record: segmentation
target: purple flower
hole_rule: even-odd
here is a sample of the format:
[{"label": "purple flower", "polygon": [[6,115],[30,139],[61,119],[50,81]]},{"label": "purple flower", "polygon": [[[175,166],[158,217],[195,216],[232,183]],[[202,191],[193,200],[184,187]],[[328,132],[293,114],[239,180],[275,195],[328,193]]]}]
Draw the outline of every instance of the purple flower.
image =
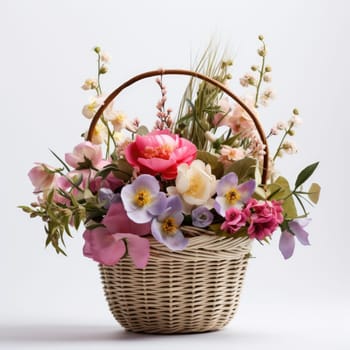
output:
[{"label": "purple flower", "polygon": [[184,217],[182,213],[182,204],[180,198],[177,196],[172,196],[166,199],[166,209],[157,217],[153,219],[151,226],[151,232],[155,239],[164,244],[171,250],[181,250],[185,248],[188,243],[188,239],[184,237],[183,233],[179,229]]},{"label": "purple flower", "polygon": [[124,186],[121,192],[121,197],[126,211],[129,218],[136,223],[146,223],[151,221],[156,216],[163,212],[166,204],[166,197],[164,192],[160,192],[160,187],[158,182],[152,175],[143,174],[136,178],[131,184]]},{"label": "purple flower", "polygon": [[249,180],[239,185],[238,184],[238,178],[235,173],[231,172],[221,178],[217,185],[217,198],[216,196],[214,207],[219,214],[224,217],[227,210],[232,207],[236,207],[241,208],[251,197],[255,189],[256,184],[255,180]]},{"label": "purple flower", "polygon": [[119,193],[114,193],[111,189],[107,188],[100,188],[98,192],[98,198],[99,202],[103,202],[104,203],[103,207],[106,209],[110,209],[109,208],[112,203],[117,203],[121,201]]},{"label": "purple flower", "polygon": [[281,252],[285,259],[290,258],[293,254],[295,246],[295,236],[302,245],[310,245],[308,238],[308,233],[304,229],[305,225],[306,227],[311,220],[312,219],[308,219],[296,219],[288,223],[288,228],[282,232],[279,243],[279,248]]},{"label": "purple flower", "polygon": [[192,211],[192,223],[194,226],[203,228],[208,226],[212,223],[214,216],[206,207],[202,206],[200,206]]}]

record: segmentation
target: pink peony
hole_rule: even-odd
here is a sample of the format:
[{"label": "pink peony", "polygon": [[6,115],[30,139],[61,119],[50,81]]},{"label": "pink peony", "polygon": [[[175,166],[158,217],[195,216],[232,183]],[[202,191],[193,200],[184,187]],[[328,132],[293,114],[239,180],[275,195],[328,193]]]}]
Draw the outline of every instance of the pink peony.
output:
[{"label": "pink peony", "polygon": [[102,159],[102,150],[100,146],[92,144],[89,140],[81,143],[74,147],[73,153],[65,153],[65,161],[71,166],[76,169],[85,169],[93,167],[93,168],[100,169],[104,166],[110,163]]},{"label": "pink peony", "polygon": [[29,177],[34,187],[34,193],[44,192],[52,188],[58,176],[57,173],[54,173],[54,169],[51,167],[45,164],[41,163],[36,163],[37,165],[30,170],[28,174]]},{"label": "pink peony", "polygon": [[133,166],[139,168],[141,173],[153,175],[161,175],[162,179],[168,180],[175,179],[177,175],[177,166],[183,163],[190,164],[196,157],[197,150],[195,145],[189,141],[165,130],[151,132],[147,135],[143,136],[138,135],[135,141],[129,144],[125,150],[125,156],[128,162]]},{"label": "pink peony", "polygon": [[248,228],[248,235],[251,239],[255,238],[259,240],[262,240],[273,233],[279,225],[279,224],[283,222],[283,209],[280,202],[276,201],[258,201],[252,198],[249,201],[243,211],[248,218],[249,227]]},{"label": "pink peony", "polygon": [[116,265],[127,252],[130,256],[137,268],[144,268],[148,262],[149,254],[149,240],[140,236],[150,233],[150,223],[144,224],[137,224],[131,221],[126,214],[125,210],[122,203],[113,203],[102,222],[106,227],[99,227],[93,230],[86,230],[83,235],[85,242],[83,250],[84,256],[91,258],[100,263],[107,265]]},{"label": "pink peony", "polygon": [[247,221],[247,216],[245,212],[235,207],[232,207],[228,209],[227,208],[225,216],[225,220],[221,226],[221,229],[228,232],[232,234],[238,231],[241,227],[245,226],[245,225]]}]

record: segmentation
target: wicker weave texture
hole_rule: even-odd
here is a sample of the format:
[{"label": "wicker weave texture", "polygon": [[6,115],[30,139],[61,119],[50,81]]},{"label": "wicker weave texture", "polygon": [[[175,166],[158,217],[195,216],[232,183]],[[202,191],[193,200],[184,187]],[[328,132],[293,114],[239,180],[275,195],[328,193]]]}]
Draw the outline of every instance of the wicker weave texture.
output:
[{"label": "wicker weave texture", "polygon": [[[118,265],[112,266],[99,265],[106,298],[113,316],[125,329],[136,332],[155,333],[189,333],[211,331],[220,329],[226,325],[233,317],[237,308],[248,260],[248,255],[251,245],[249,239],[245,238],[229,239],[201,233],[201,236],[191,237],[189,245],[185,250],[178,252],[171,251],[151,238],[151,255],[146,269],[136,269],[129,258],[123,259]],[[189,227],[187,233],[192,234]]]}]

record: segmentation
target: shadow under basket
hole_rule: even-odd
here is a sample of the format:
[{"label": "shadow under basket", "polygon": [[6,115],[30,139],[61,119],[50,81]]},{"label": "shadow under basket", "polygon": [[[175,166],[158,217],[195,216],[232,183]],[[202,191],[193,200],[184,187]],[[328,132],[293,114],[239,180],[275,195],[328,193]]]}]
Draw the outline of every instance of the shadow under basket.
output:
[{"label": "shadow under basket", "polygon": [[115,266],[99,265],[104,291],[110,310],[117,321],[127,330],[135,332],[171,334],[169,333],[194,333],[218,330],[224,327],[233,317],[237,309],[252,242],[247,238],[228,238],[215,236],[211,232],[191,227],[183,227],[182,231],[190,235],[189,243],[185,250],[174,252],[150,237],[151,253],[146,269],[136,269],[129,257],[123,259]]}]

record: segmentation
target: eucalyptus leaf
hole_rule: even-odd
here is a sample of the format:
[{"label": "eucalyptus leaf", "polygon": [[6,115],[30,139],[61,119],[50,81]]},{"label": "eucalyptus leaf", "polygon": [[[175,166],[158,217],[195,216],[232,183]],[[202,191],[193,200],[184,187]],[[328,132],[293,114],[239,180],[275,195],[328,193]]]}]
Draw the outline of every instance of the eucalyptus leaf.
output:
[{"label": "eucalyptus leaf", "polygon": [[317,204],[319,200],[320,192],[321,188],[319,184],[315,183],[312,183],[312,185],[310,187],[308,195],[309,199],[315,204]]},{"label": "eucalyptus leaf", "polygon": [[137,129],[136,134],[142,136],[147,135],[149,132],[148,128],[145,126],[143,125],[141,126]]},{"label": "eucalyptus leaf", "polygon": [[309,179],[316,169],[319,163],[319,161],[308,166],[301,171],[297,177],[295,184],[295,189],[297,189],[299,187]]},{"label": "eucalyptus leaf", "polygon": [[282,204],[284,211],[285,216],[289,219],[293,219],[298,216],[297,211],[288,180],[281,176],[280,175],[274,183],[268,186],[269,190],[274,194],[269,197],[269,199],[282,200]]}]

